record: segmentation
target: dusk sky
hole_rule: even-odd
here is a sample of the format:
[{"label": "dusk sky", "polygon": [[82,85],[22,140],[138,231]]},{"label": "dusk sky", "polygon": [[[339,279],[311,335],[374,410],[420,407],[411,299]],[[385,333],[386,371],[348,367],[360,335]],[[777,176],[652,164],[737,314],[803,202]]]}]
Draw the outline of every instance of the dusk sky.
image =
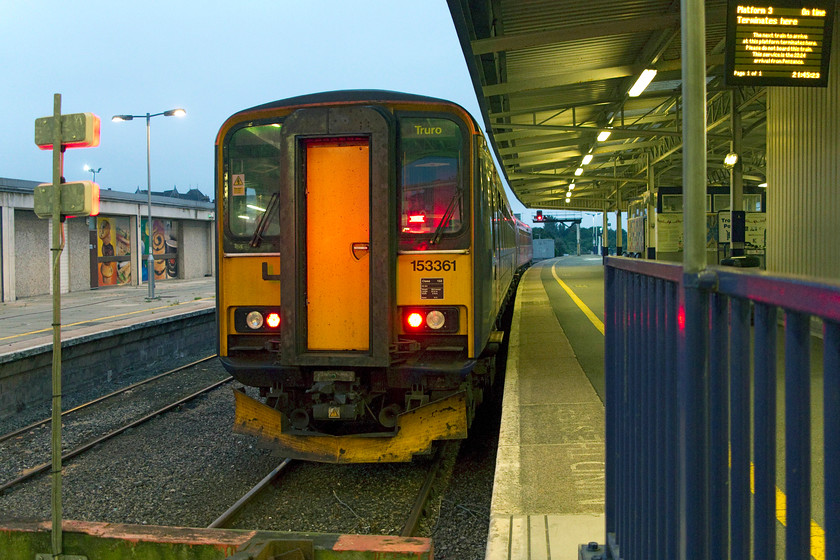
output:
[{"label": "dusk sky", "polygon": [[64,174],[70,179],[91,179],[83,164],[102,169],[97,178],[104,188],[133,191],[146,185],[145,119],[122,123],[110,122],[113,114],[145,115],[183,106],[187,118],[155,117],[151,121],[152,177],[154,190],[175,185],[181,190],[195,187],[211,195],[213,178],[213,145],[218,128],[233,112],[262,103],[308,93],[338,89],[388,89],[435,96],[457,101],[477,116],[478,107],[445,0],[399,1],[218,1],[116,2],[112,0],[46,1],[4,0],[0,9],[0,60],[8,80],[2,96],[2,176],[41,181],[50,177],[50,154],[37,149],[33,141],[34,119],[52,114],[53,93],[62,93],[62,113],[93,112],[102,118],[101,146],[67,151]]},{"label": "dusk sky", "polygon": [[[0,100],[2,123],[0,177],[47,182],[51,180],[51,152],[39,150],[34,143],[34,119],[53,114],[53,93],[62,94],[62,113],[92,112],[101,118],[101,143],[99,147],[67,150],[64,171],[66,181],[92,179],[84,165],[102,169],[95,177],[102,188],[131,192],[146,188],[146,154],[145,117],[117,124],[110,119],[115,114],[146,115],[184,107],[186,118],[158,116],[151,119],[151,190],[196,188],[213,198],[213,148],[216,135],[225,118],[240,110],[271,101],[314,92],[345,89],[387,89],[444,98],[460,104],[482,122],[472,84],[445,0],[241,0],[235,3],[216,0],[117,2],[110,0],[3,0],[0,4],[0,65],[7,77]],[[527,210],[507,191],[515,213]]]}]

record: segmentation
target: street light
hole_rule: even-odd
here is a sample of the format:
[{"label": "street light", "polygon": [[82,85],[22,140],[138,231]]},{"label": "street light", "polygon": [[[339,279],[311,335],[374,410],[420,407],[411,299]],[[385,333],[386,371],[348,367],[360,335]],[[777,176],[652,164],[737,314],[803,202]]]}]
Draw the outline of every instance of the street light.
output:
[{"label": "street light", "polygon": [[152,237],[153,230],[152,223],[152,216],[150,158],[150,118],[158,116],[173,116],[182,117],[186,115],[186,111],[180,108],[170,110],[154,114],[148,113],[144,115],[116,115],[112,117],[112,121],[116,122],[129,121],[135,118],[141,118],[145,117],[146,121],[147,157],[147,184],[148,206],[148,245],[147,268],[149,291],[149,299],[154,299],[154,263]]},{"label": "street light", "polygon": [[96,174],[100,172],[101,172],[102,168],[93,169],[93,168],[86,164],[85,163],[84,170],[86,171],[90,171],[93,175],[93,181],[95,184],[96,180]]}]

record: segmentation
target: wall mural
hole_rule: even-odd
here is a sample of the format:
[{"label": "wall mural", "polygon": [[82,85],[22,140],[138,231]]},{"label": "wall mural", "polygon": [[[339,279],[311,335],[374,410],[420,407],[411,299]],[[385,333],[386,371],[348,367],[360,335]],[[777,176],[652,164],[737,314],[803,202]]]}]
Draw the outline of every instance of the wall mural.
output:
[{"label": "wall mural", "polygon": [[[178,277],[177,254],[178,243],[177,234],[177,221],[152,219],[152,251],[154,259],[154,271],[156,280],[164,280]],[[141,224],[142,238],[141,242],[142,252],[142,280],[146,282],[148,277],[146,269],[148,256],[146,247],[148,242],[148,220],[143,217]]]},{"label": "wall mural", "polygon": [[97,252],[96,250],[98,286],[128,285],[131,281],[131,265],[130,261],[131,245],[131,239],[129,221],[129,217],[98,217],[96,222]]}]

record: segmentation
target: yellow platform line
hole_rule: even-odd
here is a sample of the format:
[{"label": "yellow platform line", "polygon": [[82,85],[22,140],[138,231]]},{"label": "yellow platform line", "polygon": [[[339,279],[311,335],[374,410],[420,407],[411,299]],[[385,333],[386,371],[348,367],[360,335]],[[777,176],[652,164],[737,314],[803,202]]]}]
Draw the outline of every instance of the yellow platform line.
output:
[{"label": "yellow platform line", "polygon": [[[811,556],[816,560],[825,560],[825,532],[823,528],[812,519],[810,522],[810,548]],[[786,506],[786,496],[776,485],[775,489],[776,503],[776,516],[779,522],[785,527],[787,523]],[[755,469],[754,465],[751,461],[750,466],[750,488],[752,493],[755,493],[754,473]]]},{"label": "yellow platform line", "polygon": [[[555,270],[556,262],[552,267],[552,273],[557,282],[566,292],[580,309],[599,331],[603,336],[604,332],[604,324],[591,310],[560,278]],[[810,537],[810,549],[812,557],[816,560],[825,560],[825,532],[823,528],[812,519],[810,523],[811,530]],[[786,512],[786,495],[776,486],[776,516],[779,522],[784,526],[786,526],[787,517]],[[751,492],[755,494],[754,479],[754,466],[752,462],[750,465],[750,480]]]},{"label": "yellow platform line", "polygon": [[583,312],[601,334],[604,335],[605,330],[603,321],[600,320],[558,275],[555,269],[556,267],[556,262],[551,269],[552,274],[558,283],[571,298],[574,302]]},{"label": "yellow platform line", "polygon": [[[171,303],[169,305],[146,309],[139,310],[115,315],[98,318],[67,324],[62,324],[62,327],[70,327],[77,326],[100,321],[113,319],[132,315],[174,307]],[[0,341],[12,339],[41,333],[52,332],[52,327],[49,328],[12,335],[0,338]],[[192,300],[183,303],[190,303],[198,301],[202,301],[215,298],[208,297]]]}]

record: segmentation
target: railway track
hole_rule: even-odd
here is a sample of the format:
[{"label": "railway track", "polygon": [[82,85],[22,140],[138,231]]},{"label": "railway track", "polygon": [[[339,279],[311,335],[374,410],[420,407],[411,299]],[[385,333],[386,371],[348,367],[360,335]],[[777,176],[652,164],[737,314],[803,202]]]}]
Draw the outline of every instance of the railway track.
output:
[{"label": "railway track", "polygon": [[[421,526],[421,522],[428,517],[430,511],[429,502],[433,494],[433,489],[439,481],[448,460],[455,459],[453,454],[457,455],[458,443],[454,441],[454,445],[442,445],[438,447],[432,460],[429,462],[424,480],[417,492],[400,531],[400,536],[406,537],[417,536]],[[282,462],[247,492],[233,505],[210,524],[207,528],[228,528],[234,526],[236,518],[262,493],[272,484],[276,482],[278,478],[293,461],[287,458]],[[368,527],[355,511],[352,506],[344,501],[333,491],[335,498],[339,504],[351,512],[363,523],[363,527]],[[303,467],[318,468],[319,464],[307,463]],[[298,530],[306,530],[305,527]]]},{"label": "railway track", "polygon": [[223,528],[227,527],[229,522],[237,516],[241,510],[245,507],[264,489],[293,461],[287,458],[283,460],[280,464],[251,489],[233,505],[209,525],[207,528]]},{"label": "railway track", "polygon": [[[168,412],[233,380],[231,376],[205,385],[199,389],[162,407],[157,407],[143,415],[128,422],[121,422],[118,427],[109,429],[103,434],[75,445],[70,449],[62,452],[62,462],[66,461],[83,453],[98,445],[148,421],[160,415]],[[208,360],[214,356],[211,356],[166,372],[91,401],[64,413],[62,423],[68,422],[70,428],[75,427],[68,418],[82,411],[90,413],[92,406],[105,403],[112,398],[189,368]],[[38,428],[50,423],[48,419],[3,435],[0,441],[6,443],[6,448],[2,449],[2,454],[15,455],[7,448],[25,449],[26,454],[32,454],[26,441],[28,435]],[[47,461],[21,469],[9,480],[0,484],[0,494],[9,489],[50,469],[52,461]],[[13,437],[23,441],[17,441],[12,446],[9,442]],[[79,424],[84,424],[85,420],[81,419]],[[45,449],[44,456],[50,455]]]},{"label": "railway track", "polygon": [[[62,418],[94,405],[148,384],[154,382],[181,371],[212,359],[217,356],[214,354],[143,380],[132,384],[62,412]],[[35,422],[4,434],[0,434],[0,443],[7,440],[37,428],[51,423],[52,418],[47,418]]]}]

